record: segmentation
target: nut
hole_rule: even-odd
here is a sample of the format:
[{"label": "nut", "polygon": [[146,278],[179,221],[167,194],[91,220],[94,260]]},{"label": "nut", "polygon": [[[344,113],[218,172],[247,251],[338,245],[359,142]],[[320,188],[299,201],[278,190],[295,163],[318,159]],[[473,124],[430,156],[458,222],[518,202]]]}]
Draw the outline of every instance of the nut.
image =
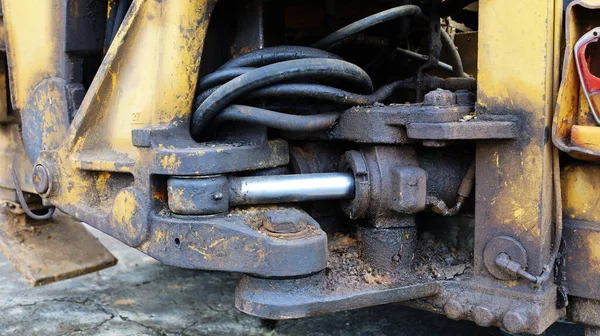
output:
[{"label": "nut", "polygon": [[266,211],[266,220],[262,224],[262,228],[266,230],[268,233],[279,234],[297,234],[307,230],[309,225],[303,216],[299,215],[283,214],[279,212]]},{"label": "nut", "polygon": [[456,105],[457,101],[457,98],[455,94],[448,90],[438,89],[428,93],[424,96],[424,100],[423,104],[427,106],[449,106]]},{"label": "nut", "polygon": [[523,313],[515,311],[509,311],[504,315],[503,320],[503,325],[506,330],[514,334],[524,332],[527,326],[527,317]]},{"label": "nut", "polygon": [[466,311],[464,307],[458,300],[454,299],[449,299],[446,303],[444,307],[444,312],[447,317],[454,320],[458,320],[462,318],[464,315]]},{"label": "nut", "polygon": [[487,327],[491,326],[495,319],[494,315],[489,308],[481,306],[477,306],[473,311],[473,316],[474,320],[478,325],[483,327]]}]

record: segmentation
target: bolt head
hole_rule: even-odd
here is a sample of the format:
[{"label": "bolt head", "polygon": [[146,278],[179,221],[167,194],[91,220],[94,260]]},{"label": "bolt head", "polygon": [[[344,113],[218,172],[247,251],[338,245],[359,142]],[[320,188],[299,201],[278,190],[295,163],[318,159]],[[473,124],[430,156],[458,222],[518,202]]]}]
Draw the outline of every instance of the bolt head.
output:
[{"label": "bolt head", "polygon": [[34,187],[37,193],[42,194],[47,193],[50,189],[50,175],[47,169],[42,165],[39,164],[34,167],[32,174],[32,179]]},{"label": "bolt head", "polygon": [[494,315],[489,308],[481,306],[477,306],[473,311],[473,316],[474,320],[478,325],[483,327],[487,327],[491,326],[494,321]]},{"label": "bolt head", "polygon": [[527,318],[523,313],[514,311],[509,311],[504,315],[503,320],[503,325],[505,329],[511,333],[516,334],[525,331],[527,324]]},{"label": "bolt head", "polygon": [[452,106],[457,104],[457,97],[452,91],[440,89],[438,89],[428,93],[424,96],[424,100],[423,104],[427,106]]},{"label": "bolt head", "polygon": [[448,300],[444,307],[444,312],[447,317],[454,320],[458,320],[462,318],[466,312],[464,307],[458,300],[454,299],[449,299],[451,300]]},{"label": "bolt head", "polygon": [[214,194],[213,195],[213,199],[215,200],[219,200],[223,199],[224,195],[222,194],[224,193],[218,192]]}]

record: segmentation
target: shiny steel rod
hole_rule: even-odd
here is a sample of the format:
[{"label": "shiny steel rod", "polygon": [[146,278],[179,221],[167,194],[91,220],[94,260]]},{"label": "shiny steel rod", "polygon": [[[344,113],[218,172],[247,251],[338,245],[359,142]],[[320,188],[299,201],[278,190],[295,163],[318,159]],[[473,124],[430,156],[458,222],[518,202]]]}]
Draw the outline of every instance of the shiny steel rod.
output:
[{"label": "shiny steel rod", "polygon": [[237,177],[230,178],[230,205],[240,205],[281,203],[354,198],[355,184],[353,175],[349,173],[321,173],[319,174],[283,175],[275,176]]}]

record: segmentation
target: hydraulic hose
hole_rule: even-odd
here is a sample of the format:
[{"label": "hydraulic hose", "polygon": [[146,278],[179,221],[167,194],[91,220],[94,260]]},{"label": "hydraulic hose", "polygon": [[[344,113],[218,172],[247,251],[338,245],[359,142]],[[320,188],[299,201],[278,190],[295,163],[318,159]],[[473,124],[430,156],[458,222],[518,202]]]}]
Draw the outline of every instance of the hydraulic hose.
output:
[{"label": "hydraulic hose", "polygon": [[451,38],[446,31],[442,29],[441,32],[441,39],[442,45],[444,49],[448,50],[451,60],[452,70],[455,77],[469,77],[469,75],[464,73],[463,65],[461,57],[454,43]]},{"label": "hydraulic hose", "polygon": [[[339,117],[338,113],[322,113],[329,111],[343,110],[350,106],[372,104],[383,101],[388,98],[399,88],[415,88],[414,79],[400,80],[384,86],[375,91],[371,79],[366,72],[357,66],[345,61],[335,54],[317,48],[294,46],[280,46],[261,49],[242,55],[225,63],[214,72],[201,79],[198,84],[190,128],[192,137],[197,140],[204,137],[204,133],[211,122],[238,121],[261,124],[281,130],[310,132],[324,130],[333,126]],[[423,20],[427,19],[417,5],[403,5],[372,15],[347,26],[331,34],[313,45],[318,48],[327,48],[355,34],[381,23],[407,16],[412,16]],[[457,77],[470,77],[464,73],[460,56],[449,36],[442,31],[442,42],[449,50],[452,57],[452,65],[441,64]],[[310,111],[301,111],[286,103],[281,104],[281,98],[306,98],[311,100]],[[293,115],[290,111],[305,113],[309,115]],[[270,108],[287,111],[286,113],[268,110]]]},{"label": "hydraulic hose", "polygon": [[215,119],[217,123],[228,120],[231,121],[241,121],[251,123],[260,124],[265,126],[282,130],[298,132],[312,132],[330,128],[335,125],[341,113],[327,113],[315,115],[309,115],[305,116],[282,113],[259,108],[250,106],[238,105],[230,105],[221,112]]},{"label": "hydraulic hose", "polygon": [[334,54],[321,50],[313,48],[300,46],[276,46],[257,50],[253,52],[242,55],[229,61],[220,67],[217,71],[227,69],[245,67],[259,67],[285,61],[312,58],[327,59],[333,59],[342,60],[342,58]]},{"label": "hydraulic hose", "polygon": [[402,17],[409,16],[420,17],[426,20],[422,13],[421,9],[417,6],[413,5],[405,5],[396,7],[390,9],[367,17],[342,28],[322,39],[313,45],[314,48],[324,49],[350,36],[365,30],[381,23],[393,20]]},{"label": "hydraulic hose", "polygon": [[[363,93],[369,94],[373,92],[373,85],[369,76],[356,65],[341,60],[330,58],[311,58],[307,59],[298,59],[280,62],[268,65],[246,72],[222,85],[209,94],[204,100],[199,101],[199,105],[192,117],[191,130],[193,136],[198,138],[209,123],[226,107],[249,92],[271,85],[283,82],[304,79],[314,79],[325,78],[339,81],[357,89]],[[262,49],[261,53],[265,54],[266,49]],[[233,67],[238,68],[239,63]]]},{"label": "hydraulic hose", "polygon": [[[280,84],[267,87],[253,91],[244,96],[247,100],[255,100],[267,98],[296,97],[309,98],[321,100],[345,106],[368,105],[383,101],[393,94],[394,91],[401,88],[411,88],[414,86],[413,79],[407,79],[394,82],[387,85],[383,86],[373,93],[369,95],[359,94],[329,86],[317,84]],[[215,87],[204,92],[196,98],[195,108],[198,108],[201,102],[205,100],[208,96],[219,88]]]}]

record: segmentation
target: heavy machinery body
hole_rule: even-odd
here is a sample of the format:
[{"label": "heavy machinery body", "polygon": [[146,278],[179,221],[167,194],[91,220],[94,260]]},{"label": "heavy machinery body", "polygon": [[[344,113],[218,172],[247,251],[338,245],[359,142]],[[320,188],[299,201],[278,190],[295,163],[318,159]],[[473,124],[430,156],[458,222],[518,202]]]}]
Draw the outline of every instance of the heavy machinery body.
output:
[{"label": "heavy machinery body", "polygon": [[[234,304],[246,313],[270,319],[296,318],[394,302],[517,333],[540,334],[560,318],[586,324],[593,335],[600,323],[596,309],[600,301],[600,130],[581,91],[572,47],[583,34],[600,25],[600,0],[480,0],[277,1],[259,0],[2,0],[2,60],[0,67],[0,151],[4,169],[0,170],[0,248],[34,286],[110,267],[117,261],[79,222],[84,222],[164,263],[191,269],[242,272]],[[590,72],[594,73],[594,48],[589,49]]]}]

